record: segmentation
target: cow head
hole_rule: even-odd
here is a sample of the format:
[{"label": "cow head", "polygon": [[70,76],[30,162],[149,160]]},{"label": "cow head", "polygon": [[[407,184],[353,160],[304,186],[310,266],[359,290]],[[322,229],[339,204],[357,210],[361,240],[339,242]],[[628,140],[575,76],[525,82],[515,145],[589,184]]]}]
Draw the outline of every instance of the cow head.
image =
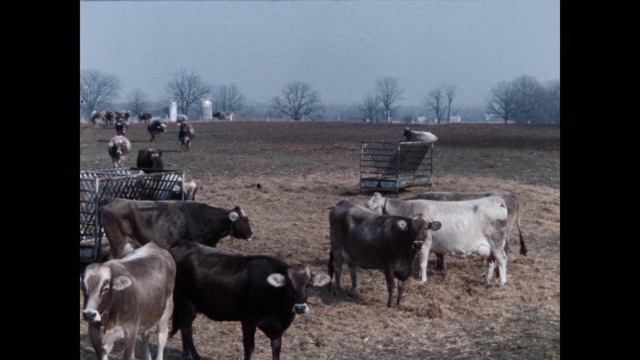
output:
[{"label": "cow head", "polygon": [[417,250],[421,249],[423,244],[431,241],[431,232],[428,230],[435,231],[441,228],[441,223],[438,221],[428,221],[424,215],[420,214],[416,214],[416,215],[412,217],[410,227],[411,232],[415,234],[415,239],[414,237],[412,248]]},{"label": "cow head", "polygon": [[311,273],[308,267],[301,264],[297,264],[289,267],[287,270],[286,276],[279,273],[273,273],[267,277],[267,282],[274,287],[280,287],[287,286],[291,288],[294,298],[294,305],[291,311],[297,314],[305,314],[309,309],[306,303],[308,296],[307,289],[311,286],[319,287],[328,284],[331,279],[329,275],[323,272],[315,274]]},{"label": "cow head", "polygon": [[231,221],[231,237],[243,239],[249,241],[253,240],[253,233],[250,226],[248,217],[244,211],[239,208],[241,207],[236,207],[229,212],[229,218]]},{"label": "cow head", "polygon": [[84,298],[83,317],[85,321],[95,324],[100,324],[108,313],[113,303],[113,293],[124,290],[129,287],[132,283],[131,279],[126,276],[118,276],[113,278],[111,266],[100,263],[92,263],[87,266],[83,275],[82,287]]},{"label": "cow head", "polygon": [[366,207],[379,214],[384,214],[383,210],[385,206],[386,202],[386,198],[382,197],[382,195],[378,192],[374,192],[373,196],[370,198],[366,204]]}]

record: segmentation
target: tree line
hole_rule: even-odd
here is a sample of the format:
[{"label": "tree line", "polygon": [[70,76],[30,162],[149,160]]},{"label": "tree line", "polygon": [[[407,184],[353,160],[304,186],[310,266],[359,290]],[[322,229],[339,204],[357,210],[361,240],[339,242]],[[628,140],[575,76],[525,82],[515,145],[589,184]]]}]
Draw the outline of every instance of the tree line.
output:
[{"label": "tree line", "polygon": [[[491,89],[485,100],[486,120],[504,121],[504,123],[522,123],[526,124],[549,123],[558,124],[560,120],[560,84],[559,80],[543,85],[531,76],[523,75],[513,80],[500,82]],[[251,112],[250,107],[245,97],[234,84],[220,86],[216,88],[204,81],[201,75],[192,70],[181,69],[168,81],[165,90],[167,97],[177,103],[179,113],[184,114],[192,118],[200,118],[202,110],[200,104],[205,100],[212,100],[213,111],[231,111],[242,116],[243,112]],[[257,116],[278,117],[287,117],[293,120],[320,120],[326,118],[326,108],[323,104],[319,93],[306,82],[293,81],[286,84],[279,94],[270,100],[266,113]],[[397,104],[404,92],[396,78],[387,76],[376,80],[372,90],[364,94],[360,102],[354,106],[358,118],[372,122],[390,122],[399,120],[400,112]],[[107,109],[118,98],[121,87],[119,79],[116,75],[103,73],[99,70],[82,70],[80,76],[80,106],[81,116],[89,117],[92,111]],[[430,120],[437,123],[448,122],[451,117],[458,115],[462,108],[456,101],[456,85],[444,84],[428,90],[421,104],[430,116]],[[124,97],[126,105],[133,115],[148,111],[152,106],[143,88],[135,88]],[[162,111],[168,114],[168,106]]]}]

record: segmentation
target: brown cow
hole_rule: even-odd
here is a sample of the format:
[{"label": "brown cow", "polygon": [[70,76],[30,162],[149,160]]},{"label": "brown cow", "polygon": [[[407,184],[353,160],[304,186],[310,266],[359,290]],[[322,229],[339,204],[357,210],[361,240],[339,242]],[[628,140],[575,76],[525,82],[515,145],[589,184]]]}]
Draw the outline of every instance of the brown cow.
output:
[{"label": "brown cow", "polygon": [[131,151],[131,144],[129,140],[125,137],[120,135],[116,135],[110,140],[108,144],[108,153],[111,157],[114,168],[122,167]]},{"label": "brown cow", "polygon": [[388,295],[387,307],[391,307],[394,284],[394,277],[398,279],[398,295],[396,303],[399,307],[404,288],[404,282],[411,274],[414,258],[425,242],[430,242],[431,232],[439,229],[441,225],[438,221],[429,221],[423,216],[419,214],[408,217],[384,215],[380,215],[366,207],[343,200],[333,207],[329,215],[331,247],[328,266],[328,272],[330,276],[336,275],[336,294],[342,291],[340,281],[342,265],[346,262],[350,270],[352,291],[357,291],[357,267],[368,269],[379,269],[383,270],[387,285]]},{"label": "brown cow", "polygon": [[249,241],[253,240],[253,233],[250,226],[248,217],[240,207],[229,209],[219,208],[195,201],[169,201],[135,200],[116,198],[107,200],[102,205],[102,212],[104,231],[110,244],[111,258],[117,258],[123,254],[125,246],[130,239],[142,245],[150,242],[154,242],[163,248],[168,249],[175,243],[180,240],[194,241],[215,248],[220,240],[229,235],[233,238],[239,238]]},{"label": "brown cow", "polygon": [[88,322],[88,331],[97,359],[106,360],[116,340],[124,338],[124,360],[134,359],[134,352],[137,335],[142,334],[143,359],[150,359],[149,344],[150,332],[156,332],[158,340],[157,360],[163,360],[163,352],[168,336],[168,323],[173,311],[173,296],[176,274],[176,264],[170,253],[154,244],[150,243],[129,253],[121,259],[108,261],[104,263],[92,263],[87,266],[82,277],[82,285],[84,304],[82,313],[84,320]]}]

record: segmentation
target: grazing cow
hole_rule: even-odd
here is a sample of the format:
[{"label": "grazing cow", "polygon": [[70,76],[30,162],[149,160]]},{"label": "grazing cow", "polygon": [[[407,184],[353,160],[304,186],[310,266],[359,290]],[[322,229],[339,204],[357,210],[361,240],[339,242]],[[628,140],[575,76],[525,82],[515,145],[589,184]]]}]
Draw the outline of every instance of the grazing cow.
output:
[{"label": "grazing cow", "polygon": [[139,122],[141,122],[148,123],[152,118],[153,117],[151,112],[143,112],[138,114],[138,118]]},{"label": "grazing cow", "polygon": [[176,241],[183,240],[198,242],[215,248],[220,240],[229,235],[233,238],[239,238],[249,241],[253,240],[253,233],[250,226],[248,217],[240,207],[229,209],[213,207],[204,203],[192,201],[168,201],[134,200],[116,198],[105,201],[102,207],[102,214],[104,230],[109,242],[113,258],[117,258],[123,254],[125,246],[129,240],[133,240],[142,245],[151,242],[155,243],[166,249],[170,248]]},{"label": "grazing cow", "polygon": [[195,136],[195,132],[193,126],[186,120],[179,123],[179,132],[178,136],[181,144],[181,153],[184,149],[188,152],[190,151],[190,147],[191,141]]},{"label": "grazing cow", "polygon": [[120,135],[116,135],[109,141],[108,146],[108,153],[111,157],[114,168],[118,168],[122,166],[126,160],[131,151],[131,144],[129,140],[125,137]]},{"label": "grazing cow", "polygon": [[103,111],[97,112],[99,111],[93,111],[91,114],[90,119],[93,124],[97,126],[98,125],[100,125],[106,123],[105,114],[105,112]]},{"label": "grazing cow", "polygon": [[134,352],[137,335],[142,334],[143,359],[150,360],[149,341],[151,331],[157,333],[158,345],[156,360],[163,360],[163,352],[168,336],[168,323],[173,311],[173,296],[176,274],[176,264],[170,253],[154,244],[148,244],[129,253],[121,259],[89,264],[83,273],[82,286],[84,298],[83,317],[88,323],[88,331],[97,359],[107,360],[116,340],[124,338],[124,360],[134,359]]},{"label": "grazing cow", "polygon": [[119,121],[124,121],[128,122],[130,115],[130,111],[126,110],[122,110],[120,111],[116,111],[115,114],[115,119],[116,121],[121,120]]},{"label": "grazing cow", "polygon": [[151,135],[151,142],[157,142],[160,134],[166,132],[166,129],[167,125],[163,123],[160,122],[160,120],[155,120],[147,126],[148,131]]},{"label": "grazing cow", "polygon": [[[505,243],[505,251],[509,251],[510,239],[510,235],[516,224],[519,233],[520,251],[521,255],[527,256],[527,251],[521,229],[519,213],[519,203],[516,197],[512,192],[505,190],[494,190],[496,191],[484,192],[426,192],[404,200],[408,200],[419,199],[441,201],[461,201],[477,199],[492,196],[498,196],[502,197],[506,204],[508,215]],[[446,271],[446,266],[443,254],[436,254],[437,260],[437,267],[439,270]]]},{"label": "grazing cow", "polygon": [[343,200],[333,207],[329,215],[331,247],[328,266],[328,273],[331,278],[335,270],[336,280],[336,294],[342,291],[340,281],[343,262],[347,263],[351,277],[351,285],[354,293],[357,289],[357,267],[368,269],[379,269],[383,270],[387,285],[388,295],[387,306],[391,308],[394,284],[394,277],[398,279],[398,294],[396,304],[400,305],[404,288],[404,282],[411,274],[412,264],[417,253],[432,235],[430,229],[434,231],[440,229],[440,223],[436,221],[432,222],[420,214],[409,217],[381,215],[360,205]]},{"label": "grazing cow", "polygon": [[169,249],[175,260],[177,268],[176,284],[174,292],[175,303],[170,337],[180,331],[183,345],[183,358],[200,359],[193,340],[193,330],[192,326],[197,314],[202,314],[213,321],[241,321],[244,360],[249,360],[255,347],[255,338],[256,328],[261,330],[271,341],[272,360],[280,359],[283,332],[287,330],[297,315],[306,313],[309,309],[307,303],[309,286],[323,286],[330,282],[330,277],[325,273],[313,274],[307,266],[300,264],[290,265],[272,256],[258,255],[236,254],[190,242],[181,242]]},{"label": "grazing cow", "polygon": [[427,267],[429,251],[438,254],[446,254],[464,258],[475,253],[484,259],[489,259],[489,270],[486,280],[487,286],[491,282],[497,261],[501,285],[506,284],[507,280],[506,268],[507,258],[504,249],[508,216],[505,202],[500,196],[491,196],[473,200],[461,201],[406,200],[386,198],[381,196],[380,192],[375,192],[368,202],[366,206],[378,213],[405,216],[413,216],[413,214],[422,214],[430,218],[437,219],[442,225],[440,230],[432,234],[432,238],[423,246],[420,255],[420,276],[423,283],[427,281]]},{"label": "grazing cow", "polygon": [[216,117],[220,120],[224,120],[233,121],[235,120],[235,116],[234,112],[228,111],[220,111],[215,113],[212,115]]},{"label": "grazing cow", "polygon": [[138,151],[138,155],[136,164],[136,168],[143,168],[145,173],[151,173],[158,172],[158,170],[163,170],[163,162],[161,157],[162,155],[162,150],[160,149],[145,148]]},{"label": "grazing cow", "polygon": [[112,125],[114,122],[114,113],[111,111],[107,111],[103,114],[105,114],[105,120],[107,125]]},{"label": "grazing cow", "polygon": [[434,142],[438,140],[437,136],[429,132],[425,131],[414,131],[409,129],[411,128],[407,127],[406,127],[404,131],[404,136],[406,137],[407,141]]}]

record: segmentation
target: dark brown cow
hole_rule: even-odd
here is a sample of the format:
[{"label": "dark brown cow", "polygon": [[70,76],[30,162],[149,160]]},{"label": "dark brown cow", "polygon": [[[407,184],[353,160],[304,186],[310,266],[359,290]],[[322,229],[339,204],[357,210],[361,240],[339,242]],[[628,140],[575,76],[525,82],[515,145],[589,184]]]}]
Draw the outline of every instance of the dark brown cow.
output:
[{"label": "dark brown cow", "polygon": [[154,244],[150,243],[129,253],[121,259],[89,264],[83,273],[82,284],[84,303],[82,315],[88,323],[88,331],[97,359],[106,360],[116,340],[124,338],[124,360],[134,359],[134,351],[137,335],[142,334],[143,359],[150,359],[149,344],[150,332],[157,332],[158,344],[156,360],[163,360],[163,352],[168,336],[168,323],[173,311],[173,293],[175,285],[176,265],[170,253]]},{"label": "dark brown cow", "polygon": [[117,258],[123,254],[125,246],[129,240],[133,240],[142,245],[150,242],[154,242],[166,250],[179,240],[187,240],[201,243],[208,246],[215,247],[220,240],[229,235],[233,238],[239,238],[249,241],[253,240],[253,233],[249,223],[249,219],[243,210],[239,207],[228,209],[213,207],[204,203],[192,201],[172,201],[132,200],[117,198],[104,201],[102,211],[104,230],[110,244],[112,258]]},{"label": "dark brown cow", "polygon": [[113,112],[111,111],[106,111],[104,116],[105,118],[107,126],[108,125],[112,125],[114,122],[115,117]]},{"label": "dark brown cow", "polygon": [[138,118],[139,122],[146,123],[147,123],[151,120],[153,116],[151,112],[143,112],[138,114]]},{"label": "dark brown cow", "polygon": [[166,129],[167,125],[163,123],[162,124],[159,120],[155,120],[147,126],[148,131],[151,135],[151,142],[157,142],[160,134],[166,132]]},{"label": "dark brown cow", "polygon": [[383,270],[388,290],[388,299],[387,306],[391,308],[394,284],[394,277],[398,279],[398,295],[396,303],[399,307],[404,288],[404,281],[410,276],[414,258],[425,242],[429,241],[431,235],[429,230],[438,230],[442,224],[436,221],[430,222],[423,216],[419,214],[410,218],[398,216],[380,215],[360,205],[343,200],[333,207],[329,214],[331,250],[328,266],[330,276],[336,275],[336,294],[342,291],[340,281],[342,266],[345,261],[348,265],[351,278],[352,291],[357,291],[357,267],[368,269],[379,269]]},{"label": "dark brown cow", "polygon": [[272,360],[280,359],[283,332],[287,330],[297,315],[308,312],[307,300],[309,286],[322,286],[330,282],[330,277],[325,273],[313,274],[307,266],[300,264],[290,265],[274,257],[263,255],[236,254],[190,242],[180,242],[169,250],[175,259],[177,266],[176,286],[174,293],[175,304],[170,337],[180,331],[183,345],[183,358],[200,359],[194,344],[192,324],[199,312],[214,321],[241,321],[243,337],[244,359],[249,360],[254,349],[256,328],[260,329],[271,341]]},{"label": "dark brown cow", "polygon": [[229,111],[220,111],[213,114],[213,116],[214,116],[220,120],[224,120],[233,121],[235,120],[235,115],[233,112]]},{"label": "dark brown cow", "polygon": [[[521,255],[527,256],[527,251],[521,229],[519,213],[519,203],[516,197],[512,192],[505,190],[495,190],[487,192],[426,192],[404,200],[419,199],[441,201],[462,201],[478,199],[491,196],[498,196],[502,197],[506,205],[508,214],[506,239],[505,244],[505,251],[509,251],[510,236],[516,224],[519,233],[520,251]],[[437,264],[437,268],[442,271],[446,271],[446,265],[443,254],[436,254]]]},{"label": "dark brown cow", "polygon": [[161,149],[144,148],[146,149],[139,149],[136,165],[137,168],[142,168],[145,173],[151,173],[158,172],[158,170],[163,170],[162,151]]},{"label": "dark brown cow", "polygon": [[181,152],[185,149],[188,153],[190,151],[190,147],[191,141],[195,136],[195,132],[193,126],[186,120],[179,123],[179,132],[178,136],[181,143]]}]

